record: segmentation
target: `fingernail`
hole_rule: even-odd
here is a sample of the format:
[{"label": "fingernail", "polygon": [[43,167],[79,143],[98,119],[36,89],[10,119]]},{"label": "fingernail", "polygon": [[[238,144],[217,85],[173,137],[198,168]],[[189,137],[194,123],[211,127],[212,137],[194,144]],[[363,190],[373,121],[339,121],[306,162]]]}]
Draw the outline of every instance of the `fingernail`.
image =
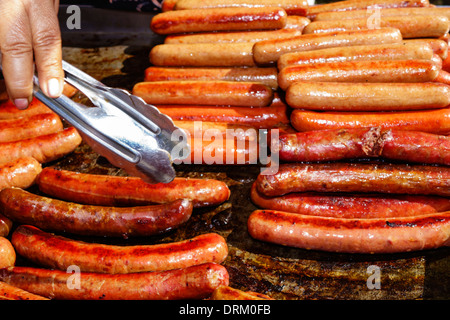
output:
[{"label": "fingernail", "polygon": [[56,98],[60,96],[62,92],[60,91],[62,91],[59,80],[55,78],[51,78],[53,79],[48,80],[47,85],[49,97]]},{"label": "fingernail", "polygon": [[28,99],[24,98],[18,98],[20,99],[15,99],[14,102],[15,106],[19,109],[26,109],[28,107],[28,103],[29,105]]}]

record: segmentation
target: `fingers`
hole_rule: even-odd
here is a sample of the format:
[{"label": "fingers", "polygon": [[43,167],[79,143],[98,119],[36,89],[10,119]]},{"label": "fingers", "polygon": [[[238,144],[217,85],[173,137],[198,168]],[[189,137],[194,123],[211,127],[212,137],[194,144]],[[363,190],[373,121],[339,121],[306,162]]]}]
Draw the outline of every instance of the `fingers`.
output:
[{"label": "fingers", "polygon": [[47,96],[54,98],[59,97],[62,93],[64,82],[64,73],[62,69],[62,60],[61,37],[57,15],[55,8],[55,1],[49,0],[41,1],[29,1],[30,6],[28,10],[32,35],[32,42],[34,53],[35,63],[41,89]]},{"label": "fingers", "polygon": [[8,95],[18,108],[23,109],[27,107],[32,98],[33,86],[32,81],[33,73],[33,53],[31,33],[31,29],[25,9],[21,2],[4,0],[0,2],[0,47],[2,54],[2,68]]}]

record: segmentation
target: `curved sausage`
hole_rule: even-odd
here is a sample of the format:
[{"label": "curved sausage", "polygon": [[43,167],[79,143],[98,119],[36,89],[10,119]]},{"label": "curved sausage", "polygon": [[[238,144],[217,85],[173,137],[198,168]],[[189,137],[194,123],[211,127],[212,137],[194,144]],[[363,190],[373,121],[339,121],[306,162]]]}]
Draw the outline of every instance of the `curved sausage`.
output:
[{"label": "curved sausage", "polygon": [[28,292],[10,285],[1,281],[0,282],[0,300],[50,300],[47,298],[45,298]]},{"label": "curved sausage", "polygon": [[4,163],[12,161],[18,158],[27,157],[32,157],[41,163],[46,163],[60,158],[72,152],[82,141],[82,139],[77,130],[73,127],[69,127],[61,131],[54,133],[17,141],[7,142],[0,143],[0,163]]},{"label": "curved sausage", "polygon": [[216,288],[221,285],[229,285],[229,276],[226,268],[221,265],[213,263],[207,263],[186,268],[166,271],[123,274],[108,274],[85,272],[79,274],[58,270],[54,270],[26,267],[16,267],[0,269],[0,280],[35,294],[54,299],[69,300],[154,300],[201,299],[209,297]]},{"label": "curved sausage", "polygon": [[141,82],[134,85],[133,90],[133,94],[143,98],[147,103],[157,105],[171,104],[188,105],[193,105],[200,104],[204,105],[245,106],[263,107],[270,105],[273,99],[273,90],[267,86],[260,83],[254,82],[216,81],[187,80],[185,81],[167,81]]},{"label": "curved sausage", "polygon": [[11,241],[16,249],[18,254],[40,265],[54,269],[65,270],[72,265],[78,266],[82,272],[119,273],[128,273],[158,271],[173,270],[210,262],[219,263],[224,261],[228,253],[227,245],[224,238],[214,233],[203,234],[187,240],[160,244],[120,246],[85,242],[74,240],[42,231],[35,227],[27,225],[21,225],[12,233]]},{"label": "curved sausage", "polygon": [[178,200],[165,204],[148,206],[126,207],[122,208],[116,207],[106,207],[77,204],[39,196],[18,188],[8,188],[0,191],[0,212],[15,222],[26,224],[30,224],[45,230],[63,231],[75,234],[87,235],[124,237],[131,236],[144,236],[160,234],[176,228],[187,221],[191,215],[193,206],[189,200]]},{"label": "curved sausage", "polygon": [[436,248],[449,245],[450,229],[450,212],[438,213],[411,217],[368,219],[347,219],[313,216],[270,210],[257,210],[252,213],[248,220],[248,229],[251,236],[256,239],[288,246],[314,250],[320,250],[334,252],[357,253],[390,253],[416,251]]},{"label": "curved sausage", "polygon": [[299,108],[309,110],[336,111],[389,111],[422,110],[429,109],[444,108],[450,105],[450,87],[444,83],[434,83],[430,82],[418,83],[396,83],[338,82],[331,82],[309,81],[302,80],[293,82],[287,89],[286,94],[286,102],[293,108]]},{"label": "curved sausage", "polygon": [[277,173],[270,175],[260,174],[256,180],[257,191],[266,196],[277,196],[293,192],[306,192],[310,191],[321,192],[351,192],[374,193],[431,195],[450,196],[450,168],[422,165],[363,163],[319,163],[315,164],[297,163],[281,164]]},{"label": "curved sausage", "polygon": [[23,157],[4,164],[0,165],[0,190],[10,187],[27,188],[34,184],[39,174],[42,170],[42,166],[36,159],[29,157]]},{"label": "curved sausage", "polygon": [[0,268],[4,268],[14,266],[16,261],[16,253],[14,248],[10,241],[6,238],[4,237],[0,237]]},{"label": "curved sausage", "polygon": [[191,201],[194,207],[215,206],[227,201],[230,196],[230,190],[224,182],[213,179],[201,179],[176,177],[172,182],[166,183],[150,184],[137,177],[125,177],[79,173],[66,170],[59,170],[49,167],[45,167],[39,176],[37,183],[40,191],[53,197],[73,202],[93,205],[114,206],[132,206],[171,202],[182,199],[187,199]]},{"label": "curved sausage", "polygon": [[290,117],[292,126],[299,131],[309,131],[325,129],[360,128],[374,127],[389,128],[398,130],[417,131],[432,133],[440,135],[448,135],[450,132],[450,109],[447,107],[441,109],[409,111],[385,112],[320,112],[296,109],[292,112]]},{"label": "curved sausage", "polygon": [[12,221],[8,218],[1,214],[0,215],[0,236],[2,237],[7,237],[12,227]]},{"label": "curved sausage", "polygon": [[251,189],[251,199],[254,204],[261,208],[296,213],[306,215],[311,215],[329,217],[352,219],[359,218],[380,218],[403,217],[450,211],[450,199],[444,197],[422,196],[395,196],[391,195],[363,194],[321,193],[313,192],[291,193],[282,196],[268,197],[261,194],[257,191],[255,183]]}]

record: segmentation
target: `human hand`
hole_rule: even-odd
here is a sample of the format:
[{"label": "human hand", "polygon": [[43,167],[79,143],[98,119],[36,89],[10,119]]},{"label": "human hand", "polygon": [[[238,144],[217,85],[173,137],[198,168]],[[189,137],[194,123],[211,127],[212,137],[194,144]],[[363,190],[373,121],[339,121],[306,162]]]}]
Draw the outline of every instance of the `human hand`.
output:
[{"label": "human hand", "polygon": [[39,80],[41,90],[49,97],[56,98],[61,95],[64,83],[64,73],[62,69],[62,61],[61,38],[57,14],[59,1],[49,0],[0,0],[0,49],[2,56],[2,68],[8,94],[10,98],[19,109],[25,109],[31,101],[33,90],[33,79],[35,65]]}]

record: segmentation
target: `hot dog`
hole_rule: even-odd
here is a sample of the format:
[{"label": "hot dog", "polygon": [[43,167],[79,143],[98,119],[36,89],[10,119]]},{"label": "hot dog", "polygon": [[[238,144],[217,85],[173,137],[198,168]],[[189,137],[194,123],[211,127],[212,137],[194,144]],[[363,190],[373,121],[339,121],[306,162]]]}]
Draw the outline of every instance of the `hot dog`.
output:
[{"label": "hot dog", "polygon": [[39,174],[42,170],[41,164],[35,159],[31,157],[22,157],[0,165],[0,190],[10,187],[27,188],[34,184]]},{"label": "hot dog", "polygon": [[448,86],[449,84],[450,86],[450,73],[446,71],[442,70],[440,70],[438,76],[433,80],[436,82],[444,84]]},{"label": "hot dog", "polygon": [[303,31],[304,34],[331,32],[357,30],[389,27],[399,29],[404,39],[411,38],[439,38],[439,37],[447,34],[449,30],[449,19],[445,16],[438,15],[431,18],[429,15],[414,15],[410,16],[397,16],[381,17],[373,22],[371,19],[363,18],[347,20],[314,21],[307,25]]},{"label": "hot dog", "polygon": [[0,215],[0,236],[2,237],[7,237],[12,227],[12,221],[8,218],[1,214]]},{"label": "hot dog", "polygon": [[414,216],[426,214],[442,212],[450,210],[450,199],[444,197],[424,196],[404,196],[400,195],[396,196],[391,195],[363,194],[321,193],[314,192],[292,193],[280,196],[272,197],[268,197],[260,194],[256,189],[256,185],[253,184],[251,190],[251,201],[260,208],[309,215],[340,218],[350,219],[363,218],[367,219],[372,218],[382,218]]},{"label": "hot dog", "polygon": [[14,248],[10,241],[6,238],[4,237],[0,237],[0,268],[4,268],[14,266],[16,261],[16,253]]},{"label": "hot dog", "polygon": [[295,37],[302,34],[302,30],[289,28],[283,28],[283,29],[263,31],[253,31],[217,32],[180,34],[167,36],[164,41],[165,44],[183,44],[206,43],[253,43],[259,41],[271,39]]},{"label": "hot dog", "polygon": [[434,53],[438,55],[441,59],[445,60],[448,54],[448,44],[447,42],[440,39],[436,39],[436,38],[431,39],[427,38],[429,39],[407,39],[402,42],[402,44],[416,44],[425,43],[429,45],[432,49]]},{"label": "hot dog", "polygon": [[307,249],[351,253],[387,253],[404,252],[438,248],[449,244],[450,228],[450,212],[438,213],[410,217],[367,219],[348,219],[314,216],[270,210],[257,210],[252,213],[248,220],[248,229],[251,236],[256,239],[283,245]]},{"label": "hot dog", "polygon": [[369,9],[374,6],[378,8],[392,8],[415,7],[427,7],[430,5],[428,0],[409,0],[405,1],[401,0],[359,0],[345,0],[331,3],[321,4],[316,5],[309,8],[307,16],[313,20],[317,14],[324,12],[337,11],[347,11],[361,9]]},{"label": "hot dog", "polygon": [[161,271],[185,268],[195,265],[212,262],[219,263],[224,261],[228,252],[227,245],[224,238],[214,233],[203,234],[187,240],[161,244],[143,245],[121,246],[82,242],[45,232],[35,227],[27,225],[20,225],[12,235],[11,241],[16,249],[18,254],[40,265],[54,269],[65,270],[72,265],[76,265],[84,272],[117,273],[127,273]]},{"label": "hot dog", "polygon": [[45,114],[37,114],[26,117],[17,118],[4,120],[0,120],[0,142],[5,142],[21,140],[58,132],[62,130],[63,126],[61,119],[55,113],[49,113]]},{"label": "hot dog", "polygon": [[406,194],[450,196],[450,168],[425,165],[392,164],[388,163],[381,164],[375,163],[317,163],[313,164],[297,163],[281,164],[277,173],[270,175],[260,174],[256,180],[257,191],[266,196],[278,196],[293,192],[346,192],[367,193]]},{"label": "hot dog", "polygon": [[22,110],[17,108],[13,103],[9,100],[0,104],[0,119],[12,119],[22,117],[26,117],[31,116],[37,114],[43,114],[52,113],[51,109],[50,109],[36,98],[33,98],[27,109]]},{"label": "hot dog", "polygon": [[293,108],[300,108],[308,110],[339,111],[387,111],[420,110],[442,108],[446,107],[450,105],[450,87],[443,83],[434,83],[430,82],[418,83],[372,83],[362,82],[358,83],[346,82],[294,81],[287,89],[286,94],[286,102]]},{"label": "hot dog", "polygon": [[150,26],[153,31],[158,34],[164,35],[180,33],[216,31],[281,29],[286,25],[287,15],[283,9],[278,7],[255,7],[253,8],[221,8],[203,9],[181,10],[170,11],[157,14],[152,18]]},{"label": "hot dog", "polygon": [[400,130],[419,131],[443,135],[448,135],[450,132],[450,108],[443,108],[441,109],[409,111],[385,112],[321,112],[309,111],[297,109],[293,111],[290,117],[292,126],[299,131],[309,131],[325,129],[355,128],[374,127],[390,128]]},{"label": "hot dog", "polygon": [[[214,136],[218,136],[218,132],[224,139],[228,136],[231,137],[235,137],[240,140],[243,139],[249,139],[250,141],[258,139],[258,132],[257,128],[247,125],[230,124],[225,122],[187,121],[176,121],[175,119],[174,123],[177,127],[187,132],[190,136],[203,137],[206,135],[213,134]],[[234,135],[230,136],[230,131]]]},{"label": "hot dog", "polygon": [[327,63],[320,63],[313,65],[297,65],[289,66],[281,70],[278,75],[278,79],[279,87],[285,90],[293,83],[297,81],[338,82],[368,82],[372,83],[377,82],[403,82],[407,83],[416,82],[425,82],[432,81],[437,78],[440,70],[439,66],[431,60],[399,60],[395,61],[387,60],[368,61],[350,61]]},{"label": "hot dog", "polygon": [[79,173],[66,170],[58,170],[46,166],[39,176],[37,183],[41,191],[48,195],[64,200],[92,205],[115,206],[132,206],[171,202],[181,199],[187,199],[191,201],[194,207],[212,206],[221,204],[229,199],[230,191],[224,182],[213,179],[201,179],[176,177],[171,183],[148,184],[138,177],[125,177]]},{"label": "hot dog", "polygon": [[145,236],[163,233],[178,227],[190,218],[192,211],[192,203],[188,200],[177,200],[166,204],[120,208],[85,205],[67,202],[37,195],[18,188],[7,188],[0,191],[0,212],[12,220],[24,224],[30,224],[45,230],[60,231],[65,231],[73,234],[120,237],[135,236]]},{"label": "hot dog", "polygon": [[394,28],[380,28],[380,29],[349,31],[314,34],[303,35],[291,38],[267,40],[256,42],[253,47],[253,58],[257,64],[263,65],[268,64],[275,63],[280,56],[286,53],[322,49],[336,47],[350,46],[401,43],[402,41],[402,36],[399,30]]},{"label": "hot dog", "polygon": [[145,71],[144,81],[164,81],[197,80],[211,80],[228,81],[251,82],[258,82],[268,86],[273,89],[277,89],[278,85],[277,78],[277,69],[272,67],[264,68],[252,67],[206,68],[196,67],[198,68],[180,67],[162,67],[150,66]]},{"label": "hot dog", "polygon": [[0,281],[0,300],[48,300],[50,299],[46,298],[33,294]]},{"label": "hot dog", "polygon": [[305,26],[309,24],[312,21],[304,16],[288,15],[285,27],[283,28],[288,29],[290,29],[295,28],[293,29],[303,30]]},{"label": "hot dog", "polygon": [[0,163],[6,163],[22,157],[32,157],[41,163],[46,163],[57,159],[73,151],[82,141],[82,139],[77,130],[73,127],[69,127],[61,131],[54,133],[17,141],[0,143]]},{"label": "hot dog", "polygon": [[207,263],[180,269],[157,272],[149,272],[125,274],[109,274],[82,272],[79,276],[79,287],[73,279],[76,275],[66,271],[24,267],[5,268],[0,270],[0,280],[29,292],[53,299],[90,300],[153,300],[186,299],[200,299],[209,297],[216,288],[221,285],[229,285],[229,276],[226,268],[218,264]]},{"label": "hot dog", "polygon": [[286,11],[288,15],[292,15],[305,16],[308,8],[308,4],[306,0],[236,0],[216,0],[204,2],[200,2],[193,0],[178,0],[175,6],[175,10],[180,10],[214,8],[241,7],[245,7],[249,8],[256,7],[281,7]]},{"label": "hot dog", "polygon": [[133,94],[143,98],[147,103],[158,105],[168,104],[193,105],[197,104],[210,105],[245,106],[263,107],[270,105],[273,99],[273,90],[267,86],[260,83],[254,82],[216,81],[191,81],[171,81],[141,82],[134,85],[133,90]]},{"label": "hot dog", "polygon": [[251,291],[245,291],[234,288],[228,286],[222,285],[215,289],[211,296],[210,300],[274,300],[269,296],[263,294]]},{"label": "hot dog", "polygon": [[359,46],[338,47],[307,51],[294,52],[283,54],[277,61],[278,71],[286,67],[292,65],[312,64],[330,62],[369,60],[432,60],[434,52],[429,44],[425,42],[421,43],[391,44]]},{"label": "hot dog", "polygon": [[195,67],[252,67],[256,66],[252,51],[254,43],[249,43],[206,43],[184,44],[162,44],[154,46],[150,51],[150,61],[153,65],[158,66]]}]

